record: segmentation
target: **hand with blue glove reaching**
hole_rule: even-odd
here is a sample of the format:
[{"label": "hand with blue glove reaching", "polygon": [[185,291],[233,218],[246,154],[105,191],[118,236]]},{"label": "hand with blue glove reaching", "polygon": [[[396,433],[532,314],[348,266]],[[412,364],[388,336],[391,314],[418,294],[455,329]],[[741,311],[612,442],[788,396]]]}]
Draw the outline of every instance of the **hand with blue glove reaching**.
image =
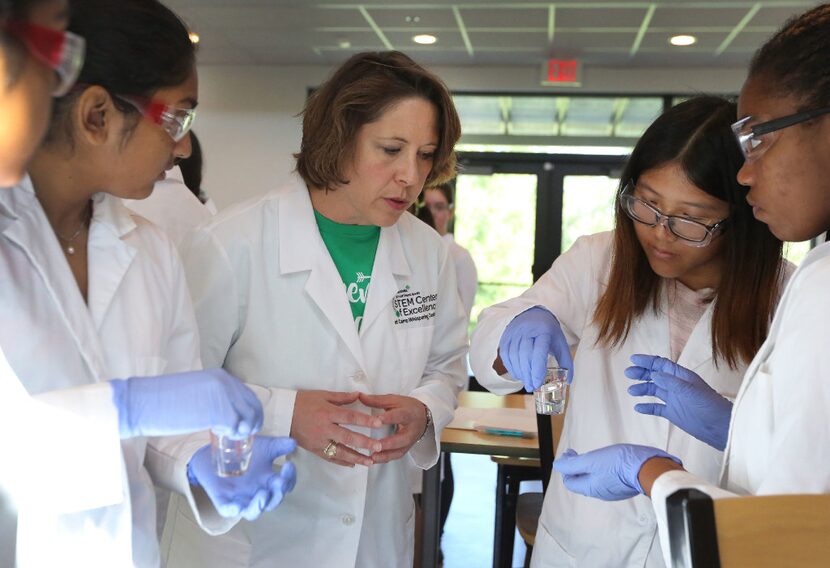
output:
[{"label": "hand with blue glove reaching", "polygon": [[656,448],[630,444],[618,444],[580,454],[571,449],[566,450],[553,464],[554,469],[562,474],[564,487],[575,493],[608,501],[614,501],[626,499],[645,493],[639,479],[640,470],[647,461],[653,458],[667,458],[682,466],[680,459]]},{"label": "hand with blue glove reaching", "polygon": [[296,448],[296,443],[292,438],[282,437],[258,436],[254,440],[250,464],[243,475],[232,477],[221,477],[217,475],[209,444],[199,449],[193,456],[188,464],[187,473],[191,485],[200,486],[204,489],[219,514],[229,518],[240,516],[248,520],[255,520],[264,512],[273,510],[281,503],[286,494],[292,490],[296,482],[296,470],[293,463],[287,462],[276,472],[273,467],[274,459],[292,453]]},{"label": "hand with blue glove reaching", "polygon": [[644,382],[632,385],[627,391],[634,396],[655,396],[666,403],[637,403],[634,408],[638,413],[660,416],[665,418],[675,425],[696,438],[723,452],[726,445],[733,404],[714,390],[697,374],[663,357],[636,354],[630,358],[634,366],[626,368],[625,375],[629,378]]},{"label": "hand with blue glove reaching", "polygon": [[555,316],[542,307],[536,306],[525,311],[515,317],[506,327],[499,342],[499,355],[503,364],[512,377],[521,381],[527,392],[533,392],[543,384],[546,372],[548,355],[552,354],[556,359],[560,367],[569,369],[567,383],[572,382],[574,369],[569,345]]},{"label": "hand with blue glove reaching", "polygon": [[159,436],[181,434],[210,429],[219,434],[239,438],[256,433],[261,427],[263,420],[262,405],[253,392],[240,381],[222,369],[218,368],[151,377],[136,377],[109,381],[113,390],[113,400],[118,410],[120,436],[124,439],[141,436]]}]

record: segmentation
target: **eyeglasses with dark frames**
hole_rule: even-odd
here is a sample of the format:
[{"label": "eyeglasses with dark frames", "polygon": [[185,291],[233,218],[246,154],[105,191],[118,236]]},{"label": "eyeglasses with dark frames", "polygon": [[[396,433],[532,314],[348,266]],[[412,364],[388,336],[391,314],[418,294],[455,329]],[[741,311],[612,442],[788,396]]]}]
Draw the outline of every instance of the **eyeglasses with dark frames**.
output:
[{"label": "eyeglasses with dark frames", "polygon": [[732,125],[732,130],[744,155],[747,160],[753,160],[765,152],[772,142],[768,135],[788,127],[814,119],[830,112],[830,107],[824,107],[818,109],[800,112],[757,124],[752,124],[753,116],[746,116]]},{"label": "eyeglasses with dark frames", "polygon": [[620,200],[623,210],[632,220],[651,227],[655,227],[662,224],[668,231],[686,245],[694,247],[706,247],[718,233],[723,231],[728,218],[709,225],[679,216],[665,215],[655,207],[643,200],[633,195],[636,185],[633,181],[626,184],[620,194]]}]

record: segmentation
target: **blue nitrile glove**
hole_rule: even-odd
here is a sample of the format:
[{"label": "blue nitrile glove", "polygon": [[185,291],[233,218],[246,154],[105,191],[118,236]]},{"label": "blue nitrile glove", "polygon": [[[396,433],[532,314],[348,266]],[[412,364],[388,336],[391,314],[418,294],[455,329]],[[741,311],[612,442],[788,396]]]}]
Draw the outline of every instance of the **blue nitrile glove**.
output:
[{"label": "blue nitrile glove", "polygon": [[537,306],[529,309],[515,317],[506,327],[499,342],[499,355],[509,374],[523,383],[527,392],[533,392],[543,384],[546,371],[548,354],[553,354],[560,367],[569,369],[567,383],[572,381],[574,369],[569,346],[558,321],[548,310]]},{"label": "blue nitrile glove", "polygon": [[714,390],[697,374],[663,357],[637,354],[630,358],[634,366],[627,368],[624,374],[629,378],[646,382],[632,385],[627,391],[633,396],[655,396],[667,404],[649,403],[636,404],[634,408],[638,413],[661,416],[691,435],[716,449],[723,451],[726,445],[733,404]]},{"label": "blue nitrile glove", "polygon": [[630,444],[617,444],[581,454],[569,449],[554,461],[553,468],[562,474],[565,487],[572,492],[607,501],[623,500],[644,493],[637,476],[646,460],[657,457],[668,458],[682,465],[679,459],[657,448]]},{"label": "blue nitrile glove", "polygon": [[182,434],[203,430],[212,429],[217,433],[234,437],[244,437],[259,431],[263,421],[262,405],[253,392],[240,381],[222,369],[218,368],[150,377],[139,377],[112,380],[113,398],[119,414],[119,431],[122,439],[140,436],[156,436]]},{"label": "blue nitrile glove", "polygon": [[240,516],[248,520],[254,520],[260,516],[262,512],[274,510],[282,501],[285,495],[292,490],[296,482],[296,470],[293,463],[287,461],[278,472],[273,469],[273,461],[281,456],[289,454],[296,449],[296,443],[292,438],[282,437],[258,436],[254,440],[250,463],[246,472],[240,476],[228,477],[218,477],[211,455],[211,448],[209,444],[199,449],[193,456],[187,466],[187,473],[190,484],[203,488],[219,514],[229,518]]}]

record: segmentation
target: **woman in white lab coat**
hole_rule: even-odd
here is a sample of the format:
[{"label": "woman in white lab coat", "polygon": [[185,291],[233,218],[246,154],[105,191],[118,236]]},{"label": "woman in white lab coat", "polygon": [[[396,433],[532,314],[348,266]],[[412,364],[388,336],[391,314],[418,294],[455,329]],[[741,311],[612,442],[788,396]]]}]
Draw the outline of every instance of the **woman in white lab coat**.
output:
[{"label": "woman in white lab coat", "polygon": [[[32,507],[24,501],[19,512],[17,562],[19,566],[73,565],[110,566],[159,566],[153,488],[144,465],[146,435],[189,432],[215,426],[230,434],[249,434],[261,423],[261,407],[253,393],[222,371],[180,373],[200,368],[197,332],[181,265],[173,246],[157,228],[126,211],[118,197],[148,195],[154,181],[175,155],[188,153],[187,133],[197,97],[193,50],[185,28],[174,14],[153,0],[128,0],[114,4],[100,0],[80,0],[74,5],[70,27],[75,34],[89,37],[87,63],[78,88],[55,103],[54,119],[45,142],[28,165],[28,174],[18,185],[0,191],[0,322],[0,339],[8,364],[2,381],[21,381],[29,394],[47,393],[46,400],[94,398],[88,394],[108,391],[109,404],[115,412],[124,468],[106,470],[119,481],[119,496],[92,509],[79,497],[70,512],[45,500]],[[60,30],[38,30],[19,20],[12,30],[29,49],[45,35],[60,39]],[[215,476],[194,465],[190,477],[212,490]],[[167,114],[139,114],[140,96],[147,96]],[[65,465],[52,463],[48,465],[57,486]],[[154,460],[165,473],[172,458],[159,454]],[[69,468],[96,466],[71,459]],[[162,38],[158,48],[150,53],[144,46]],[[101,388],[95,385],[113,377],[124,377]],[[240,490],[237,511],[248,507]],[[182,409],[180,397],[194,406]],[[82,437],[71,442],[83,446],[87,441]],[[50,454],[49,445],[37,449]]]},{"label": "woman in white lab coat", "polygon": [[[483,311],[472,339],[471,360],[477,380],[496,393],[512,392],[523,385],[530,391],[542,384],[548,352],[573,372],[565,423],[559,447],[582,451],[624,440],[651,445],[680,456],[700,476],[714,481],[720,468],[721,451],[671,425],[634,412],[627,389],[632,382],[623,375],[632,353],[655,353],[701,372],[715,391],[734,397],[746,364],[763,341],[780,288],[781,242],[753,217],[735,177],[742,159],[729,127],[735,116],[735,105],[717,97],[697,97],[667,110],[642,135],[623,170],[614,231],[582,237],[523,295]],[[663,564],[655,538],[657,526],[649,501],[644,499],[605,503],[568,492],[558,475],[551,476],[533,549],[532,566],[658,566]]]},{"label": "woman in white lab coat", "polygon": [[[592,496],[610,487],[628,485],[651,496],[663,530],[665,498],[681,487],[698,487],[715,496],[824,493],[830,492],[830,422],[826,419],[830,406],[829,353],[825,335],[830,315],[830,297],[827,292],[830,275],[830,244],[822,244],[810,252],[793,276],[781,300],[768,337],[749,367],[732,409],[723,467],[718,480],[696,475],[684,459],[682,468],[673,457],[651,455],[653,448],[620,445],[570,457],[557,466],[575,478],[591,483],[574,488]],[[826,55],[830,50],[830,4],[822,4],[789,22],[756,53],[741,92],[734,132],[747,159],[736,178],[750,189],[746,196],[756,218],[767,224],[774,235],[786,241],[801,241],[817,237],[830,228],[830,67]],[[698,383],[688,389],[690,372],[681,367],[663,373],[650,371],[642,376],[646,384],[658,382],[668,409],[677,395],[687,402],[713,395]],[[692,430],[708,418],[699,406],[695,417],[687,417],[684,426]],[[664,366],[656,359],[653,366],[659,371]],[[706,379],[710,376],[698,369],[693,370]],[[678,420],[671,412],[666,418]]]},{"label": "woman in white lab coat", "polygon": [[437,233],[405,212],[428,181],[446,179],[455,173],[453,147],[460,134],[459,121],[445,85],[402,53],[360,53],[346,62],[311,96],[303,113],[303,141],[296,160],[299,177],[290,187],[220,213],[184,246],[183,255],[202,340],[202,357],[206,364],[220,364],[263,392],[266,417],[262,432],[294,436],[300,446],[294,460],[301,473],[296,490],[281,508],[252,523],[242,522],[225,535],[213,539],[198,528],[189,512],[180,506],[169,519],[164,540],[167,567],[310,566],[411,567],[413,554],[414,506],[407,475],[408,463],[427,469],[438,460],[440,431],[452,418],[457,394],[464,382],[463,356],[466,352],[465,318],[458,297],[452,262]]}]

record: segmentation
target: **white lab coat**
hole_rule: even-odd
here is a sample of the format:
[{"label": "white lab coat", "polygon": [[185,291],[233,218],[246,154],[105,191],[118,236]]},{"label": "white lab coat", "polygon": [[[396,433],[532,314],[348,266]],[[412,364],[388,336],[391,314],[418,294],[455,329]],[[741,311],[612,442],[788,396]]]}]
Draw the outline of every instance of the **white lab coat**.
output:
[{"label": "white lab coat", "polygon": [[446,233],[442,238],[449,248],[450,254],[456,269],[457,277],[458,291],[468,320],[469,320],[474,302],[478,283],[476,266],[468,250],[457,244],[452,233]]},{"label": "white lab coat", "polygon": [[[33,398],[25,390],[0,349],[0,444],[4,448],[0,455],[0,567],[15,566],[17,529],[17,508],[47,508],[56,513],[66,513],[118,504],[126,498],[126,481],[118,431],[118,418],[109,384],[101,383],[46,393]],[[58,477],[54,473],[55,463],[83,463],[85,467],[65,468]]]},{"label": "white lab coat", "polygon": [[179,178],[180,174],[178,168],[173,168],[166,179],[156,183],[150,196],[142,200],[123,200],[126,206],[165,231],[168,237],[178,246],[189,232],[202,223],[207,221],[215,214],[193,194]]},{"label": "white lab coat", "polygon": [[[297,390],[314,389],[411,395],[430,407],[435,426],[400,461],[350,469],[332,464],[316,454],[299,448],[292,458],[298,469],[298,485],[275,512],[266,513],[254,523],[242,521],[222,537],[212,537],[201,530],[181,499],[174,498],[162,545],[168,568],[193,567],[282,566],[410,568],[413,560],[414,507],[406,472],[407,460],[427,469],[437,461],[440,432],[452,420],[457,394],[464,382],[463,357],[467,350],[464,316],[457,295],[454,270],[438,234],[409,214],[381,231],[364,318],[358,334],[340,276],[318,232],[308,191],[299,181],[292,186],[219,214],[212,222],[198,230],[182,251],[202,337],[202,358],[206,365],[222,365],[263,393],[266,421],[263,434],[289,435]],[[410,299],[426,311],[395,316],[395,300],[405,303]],[[389,427],[375,432],[354,428],[379,439],[391,433]],[[201,525],[215,534],[230,527]]]},{"label": "white lab coat", "polygon": [[[0,192],[0,277],[3,281],[0,292],[0,343],[11,367],[31,394],[99,383],[109,378],[151,375],[199,368],[198,335],[181,265],[174,247],[158,228],[126,210],[120,200],[104,194],[96,194],[88,241],[89,276],[88,303],[84,302],[58,242],[27,178],[18,187]],[[83,565],[88,566],[159,566],[159,557],[155,529],[155,509],[152,485],[144,463],[146,440],[138,438],[121,442],[129,497],[114,505],[68,514],[24,507],[18,512],[18,562],[23,566]],[[66,467],[86,467],[85,463],[52,463],[54,475],[59,477]]]},{"label": "white lab coat", "polygon": [[[632,408],[637,401],[625,390],[633,383],[623,373],[633,353],[652,354],[670,358],[669,320],[666,314],[666,296],[663,292],[659,314],[648,310],[633,324],[626,340],[615,349],[595,345],[599,331],[592,321],[595,306],[605,288],[611,264],[612,233],[607,232],[579,238],[531,288],[518,297],[484,310],[472,338],[471,363],[478,381],[499,395],[517,390],[522,385],[508,375],[498,376],[492,368],[501,336],[506,326],[518,314],[535,305],[546,307],[557,317],[570,345],[577,348],[574,361],[575,373],[570,390],[564,428],[556,454],[570,447],[581,453],[616,443],[631,443],[657,447],[682,458],[687,468],[707,480],[716,481],[720,469],[722,453],[697,440],[664,420],[636,413]],[[657,525],[649,499],[643,496],[617,502],[605,502],[566,491],[559,474],[553,473],[550,480],[536,537],[532,561],[534,567],[571,566],[661,566],[662,562],[656,533]],[[717,369],[712,358],[711,329],[712,303],[698,322],[677,362],[699,374],[724,396],[734,397],[740,384],[743,368],[733,372],[723,361]]]},{"label": "white lab coat", "polygon": [[830,320],[830,243],[819,246],[809,252],[791,279],[780,302],[767,338],[749,367],[734,406],[722,473],[718,485],[687,472],[671,472],[658,477],[652,489],[653,504],[660,520],[661,537],[668,555],[668,544],[665,520],[665,499],[681,487],[693,487],[703,490],[716,498],[753,495],[830,493],[830,372],[830,351],[827,344],[827,327]]}]

